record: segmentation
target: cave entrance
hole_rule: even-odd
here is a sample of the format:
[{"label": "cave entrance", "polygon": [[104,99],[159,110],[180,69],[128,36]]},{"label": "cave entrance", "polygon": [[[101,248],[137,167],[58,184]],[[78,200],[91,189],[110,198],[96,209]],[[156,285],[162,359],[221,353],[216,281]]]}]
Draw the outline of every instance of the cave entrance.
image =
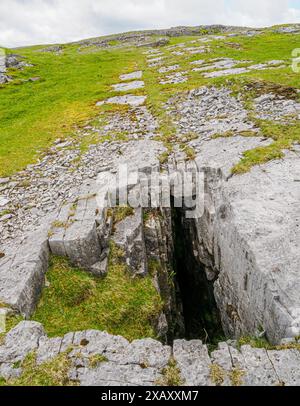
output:
[{"label": "cave entrance", "polygon": [[195,224],[195,220],[186,219],[185,213],[184,209],[173,208],[173,213],[174,253],[173,264],[175,273],[176,283],[179,293],[183,309],[183,315],[185,327],[185,339],[200,339],[205,343],[210,344],[214,344],[220,341],[224,336],[219,312],[214,295],[214,282],[207,279],[204,267],[194,255],[195,239],[197,239],[197,234]]}]

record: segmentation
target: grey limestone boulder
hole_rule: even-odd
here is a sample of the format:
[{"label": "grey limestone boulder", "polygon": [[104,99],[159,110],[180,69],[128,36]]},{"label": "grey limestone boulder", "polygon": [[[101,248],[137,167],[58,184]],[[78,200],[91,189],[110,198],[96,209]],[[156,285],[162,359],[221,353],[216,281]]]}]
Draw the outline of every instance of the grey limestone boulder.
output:
[{"label": "grey limestone boulder", "polygon": [[146,252],[143,229],[143,212],[141,208],[137,208],[132,216],[129,216],[116,225],[116,229],[113,236],[113,241],[115,242],[116,246],[120,248],[124,251],[126,263],[133,274],[144,275],[147,273],[147,261]]}]

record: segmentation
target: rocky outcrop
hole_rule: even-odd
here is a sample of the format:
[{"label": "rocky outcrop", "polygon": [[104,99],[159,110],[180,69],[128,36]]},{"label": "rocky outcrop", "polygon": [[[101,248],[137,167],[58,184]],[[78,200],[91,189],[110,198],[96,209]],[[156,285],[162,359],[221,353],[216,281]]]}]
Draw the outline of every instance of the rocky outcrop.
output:
[{"label": "rocky outcrop", "polygon": [[93,184],[81,189],[87,193],[80,195],[73,204],[66,205],[61,208],[57,218],[52,224],[49,240],[50,249],[52,254],[69,258],[72,264],[88,271],[98,276],[105,275],[107,271],[108,243],[108,239],[111,229],[111,221],[107,216],[107,212],[103,209],[98,208],[96,197],[97,187]]},{"label": "rocky outcrop", "polygon": [[[12,382],[23,374],[22,362],[28,354],[36,354],[36,363],[40,365],[56,358],[60,354],[66,354],[70,361],[69,379],[83,386],[156,386],[170,383],[165,376],[170,365],[175,363],[179,380],[183,385],[196,386],[300,386],[300,375],[298,366],[300,359],[300,352],[296,349],[269,350],[252,348],[248,346],[242,346],[240,350],[226,343],[220,343],[218,349],[209,354],[207,346],[198,340],[189,341],[181,340],[176,340],[172,347],[163,345],[159,342],[152,339],[136,340],[130,344],[125,338],[94,330],[71,333],[59,338],[48,338],[40,324],[35,322],[22,322],[7,334],[4,345],[0,346],[0,376]],[[17,361],[19,366],[15,367]]]},{"label": "rocky outcrop", "polygon": [[[242,334],[252,334],[256,331],[265,331],[268,338],[275,343],[286,337],[294,337],[299,335],[299,307],[298,296],[299,288],[296,270],[300,260],[297,248],[300,240],[299,229],[299,189],[297,180],[300,168],[298,152],[287,152],[284,160],[271,162],[262,168],[256,167],[246,174],[225,179],[229,173],[226,169],[228,156],[226,152],[228,147],[233,152],[235,147],[240,148],[242,140],[236,139],[229,140],[214,140],[202,147],[202,156],[196,159],[198,166],[205,167],[205,162],[209,162],[208,176],[213,178],[207,191],[207,205],[204,217],[197,222],[198,235],[203,247],[198,250],[200,257],[202,248],[213,258],[211,269],[219,275],[215,287],[215,296],[220,310],[225,331],[230,336],[238,336]],[[223,156],[222,174],[211,170],[214,160],[218,162],[217,169]],[[225,180],[217,190],[214,186],[222,176]],[[231,165],[239,156],[231,155]],[[221,144],[224,155],[219,153]],[[205,264],[206,254],[202,260]]]},{"label": "rocky outcrop", "polygon": [[4,51],[0,50],[0,84],[6,83],[8,80],[8,76],[6,74],[6,57]]},{"label": "rocky outcrop", "polygon": [[3,84],[8,82],[13,79],[6,73],[8,68],[18,69],[20,70],[26,67],[28,67],[32,66],[32,65],[24,61],[22,57],[18,55],[12,54],[5,54],[5,52],[0,49],[0,84]]}]

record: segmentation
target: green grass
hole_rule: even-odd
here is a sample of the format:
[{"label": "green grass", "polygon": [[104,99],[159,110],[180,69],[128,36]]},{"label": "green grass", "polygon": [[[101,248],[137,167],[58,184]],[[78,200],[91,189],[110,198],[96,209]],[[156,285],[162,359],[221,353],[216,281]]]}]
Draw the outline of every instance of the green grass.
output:
[{"label": "green grass", "polygon": [[[179,64],[181,70],[188,70],[189,82],[176,85],[160,85],[158,69],[147,67],[145,49],[131,48],[110,49],[106,50],[96,48],[92,50],[86,49],[82,52],[78,52],[78,44],[65,45],[61,54],[38,52],[42,46],[18,49],[18,53],[35,66],[23,70],[10,72],[15,79],[11,84],[0,86],[0,176],[10,175],[36,160],[52,143],[55,139],[75,136],[75,130],[92,121],[100,114],[105,115],[116,109],[115,105],[96,108],[95,103],[115,94],[111,90],[111,84],[119,82],[119,75],[138,69],[144,70],[145,90],[137,90],[136,94],[147,93],[147,106],[159,121],[161,138],[165,142],[172,143],[176,142],[176,129],[172,120],[166,113],[164,103],[177,92],[185,92],[203,85],[228,86],[242,91],[242,83],[259,80],[299,88],[299,74],[293,73],[290,66],[292,50],[299,47],[300,35],[275,34],[271,32],[253,37],[236,37],[209,43],[211,50],[208,54],[175,56],[165,46],[161,49],[166,55],[166,65]],[[192,72],[191,62],[198,59],[209,59],[227,57],[243,61],[248,60],[255,64],[275,59],[284,60],[289,66],[281,69],[271,69],[263,71],[255,71],[242,75],[211,79],[206,79],[198,72]],[[292,127],[290,133],[274,145],[275,154],[269,148],[258,151],[257,155],[245,156],[239,167],[233,171],[239,173],[249,169],[254,165],[278,157],[278,152],[292,139],[298,142],[300,137],[294,135]],[[179,37],[170,39],[170,45],[186,42],[188,47],[203,45],[188,43],[198,37]],[[84,153],[91,143],[101,142],[94,133],[81,140]],[[28,82],[29,77],[39,76],[41,80],[34,82]],[[127,137],[121,134],[116,137],[126,141]],[[234,48],[231,44],[238,44],[241,49]],[[109,135],[101,141],[112,139]],[[274,134],[268,134],[272,139]]]},{"label": "green grass", "polygon": [[[19,324],[23,319],[23,317],[19,315],[8,315],[6,318],[6,332],[0,334],[0,346],[4,344],[5,337],[7,333],[8,332]],[[6,305],[1,306],[1,303],[0,306],[1,307],[7,307]]]},{"label": "green grass", "polygon": [[[16,81],[0,87],[0,176],[9,175],[24,168],[27,164],[32,162],[57,138],[64,138],[73,134],[75,129],[81,126],[98,114],[99,108],[94,107],[96,102],[114,94],[110,92],[110,85],[118,80],[120,74],[135,68],[140,50],[101,50],[97,52],[84,54],[78,53],[75,46],[65,46],[63,54],[59,55],[48,53],[37,52],[36,47],[18,50],[18,54],[25,56],[27,61],[35,65],[20,72],[11,72]],[[42,79],[37,82],[20,82],[34,76],[38,76]]]},{"label": "green grass", "polygon": [[6,380],[0,377],[0,386],[75,386],[77,383],[69,379],[68,374],[71,366],[71,362],[66,352],[61,354],[47,362],[37,365],[36,360],[36,353],[29,353],[20,366],[23,368],[22,375],[17,379],[12,379]]},{"label": "green grass", "polygon": [[266,338],[260,338],[249,336],[243,336],[245,337],[241,337],[238,341],[238,348],[239,348],[245,345],[249,345],[254,348],[260,348],[269,349],[269,350],[274,348],[267,340]]},{"label": "green grass", "polygon": [[161,311],[163,305],[150,277],[142,278],[134,278],[127,273],[126,267],[120,259],[121,252],[112,246],[108,276],[102,279],[96,278],[81,270],[70,266],[67,260],[55,257],[51,258],[51,265],[46,278],[50,281],[50,287],[44,289],[41,300],[32,319],[42,323],[50,336],[61,336],[70,331],[79,331],[89,329],[105,330],[112,334],[121,335],[130,340],[148,337],[156,337],[153,321]]}]

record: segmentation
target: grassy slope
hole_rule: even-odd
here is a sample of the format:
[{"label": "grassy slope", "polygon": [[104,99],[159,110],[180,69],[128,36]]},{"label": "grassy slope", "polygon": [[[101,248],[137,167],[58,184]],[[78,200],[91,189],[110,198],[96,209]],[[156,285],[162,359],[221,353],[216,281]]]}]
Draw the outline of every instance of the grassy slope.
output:
[{"label": "grassy slope", "polygon": [[[97,114],[95,104],[97,100],[107,97],[110,92],[110,84],[117,81],[119,74],[135,67],[136,51],[105,51],[82,54],[73,46],[67,46],[62,56],[49,53],[37,52],[37,47],[18,50],[18,54],[25,56],[35,66],[28,68],[21,72],[10,72],[17,80],[8,85],[3,86],[0,90],[0,176],[9,175],[23,168],[29,163],[33,162],[38,155],[38,151],[46,148],[57,138],[71,135],[75,127],[82,124]],[[23,83],[19,80],[37,76],[41,77],[41,81]]]},{"label": "grassy slope", "polygon": [[[162,136],[166,139],[173,136],[174,130],[169,118],[165,114],[163,103],[175,92],[188,90],[206,84],[222,85],[233,79],[235,89],[242,86],[243,80],[261,79],[299,88],[299,74],[293,73],[290,67],[278,70],[259,71],[234,77],[211,79],[204,79],[198,72],[192,72],[190,62],[197,59],[208,59],[220,57],[231,57],[242,60],[250,60],[256,63],[277,59],[290,60],[292,50],[300,45],[300,35],[293,35],[268,33],[250,38],[236,37],[210,43],[212,50],[209,54],[179,57],[164,49],[167,56],[167,64],[178,63],[182,69],[189,69],[189,82],[183,84],[163,86],[159,84],[159,75],[156,68],[149,68],[146,64],[146,58],[140,49],[119,49],[103,50],[92,47],[79,52],[76,44],[65,46],[63,54],[57,55],[50,53],[36,52],[42,47],[34,47],[18,50],[18,53],[26,57],[35,66],[20,72],[11,72],[18,80],[0,88],[0,176],[9,175],[31,163],[58,137],[72,136],[75,127],[79,126],[96,116],[99,111],[95,106],[95,102],[113,94],[110,90],[110,85],[117,82],[119,74],[135,69],[143,69],[148,97],[148,105],[156,116],[160,119]],[[278,157],[282,148],[290,145],[290,139],[300,141],[299,127],[289,130],[286,137],[286,128],[273,128],[271,124],[264,124],[264,133],[271,138],[273,129],[277,143],[270,148],[245,158],[241,168],[248,169],[253,163],[260,163],[273,157]],[[171,44],[190,41],[196,37],[171,38]],[[20,80],[36,76],[41,77],[41,81],[21,83]],[[241,44],[242,49],[234,49],[225,42]],[[190,44],[187,46],[200,46],[197,44]]]}]

